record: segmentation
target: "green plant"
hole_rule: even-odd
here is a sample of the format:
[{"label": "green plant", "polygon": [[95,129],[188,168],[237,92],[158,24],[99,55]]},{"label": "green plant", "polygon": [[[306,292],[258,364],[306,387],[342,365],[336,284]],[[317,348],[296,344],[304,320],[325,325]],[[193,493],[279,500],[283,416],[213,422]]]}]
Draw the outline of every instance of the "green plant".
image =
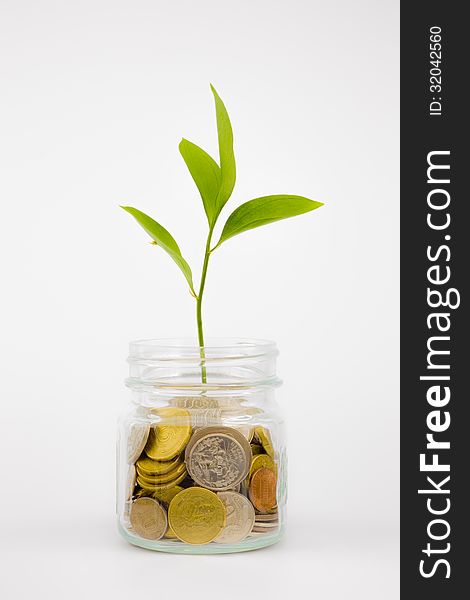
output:
[{"label": "green plant", "polygon": [[208,222],[208,232],[200,282],[197,293],[194,287],[192,272],[190,266],[184,258],[176,241],[166,229],[152,218],[135,208],[127,206],[121,207],[132,215],[153,240],[153,244],[160,246],[168,253],[181,270],[196,301],[196,310],[198,339],[201,355],[202,382],[206,383],[206,371],[204,365],[204,337],[202,317],[202,303],[210,257],[215,250],[228,239],[245,231],[286,218],[295,216],[317,209],[324,204],[296,195],[272,195],[253,199],[236,208],[228,218],[224,226],[218,242],[211,248],[214,229],[221,212],[231,195],[235,185],[236,175],[236,167],[233,146],[233,133],[229,117],[223,102],[212,85],[211,86],[215,101],[219,152],[219,164],[201,148],[186,139],[182,139],[179,146],[180,152],[200,193]]}]

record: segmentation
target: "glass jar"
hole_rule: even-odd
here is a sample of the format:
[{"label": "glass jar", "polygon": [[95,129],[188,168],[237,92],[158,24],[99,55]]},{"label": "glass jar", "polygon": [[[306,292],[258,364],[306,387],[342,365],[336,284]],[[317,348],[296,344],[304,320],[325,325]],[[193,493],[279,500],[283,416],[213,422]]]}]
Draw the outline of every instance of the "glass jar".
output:
[{"label": "glass jar", "polygon": [[277,349],[273,342],[245,339],[210,339],[203,349],[189,340],[170,340],[142,340],[130,344],[130,376],[125,382],[132,392],[133,407],[119,420],[117,454],[117,507],[118,527],[123,537],[132,544],[154,550],[178,553],[222,553],[252,550],[278,542],[285,526],[286,482],[286,455],[283,423],[275,399],[275,389],[281,383],[276,374]]}]

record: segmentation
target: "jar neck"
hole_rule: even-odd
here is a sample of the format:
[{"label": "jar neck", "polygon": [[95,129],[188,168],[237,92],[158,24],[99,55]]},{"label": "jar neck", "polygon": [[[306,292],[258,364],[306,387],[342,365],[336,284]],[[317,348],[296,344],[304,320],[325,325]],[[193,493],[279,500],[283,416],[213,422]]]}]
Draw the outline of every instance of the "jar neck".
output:
[{"label": "jar neck", "polygon": [[223,395],[227,396],[250,393],[261,388],[271,388],[281,384],[276,375],[276,360],[278,351],[274,342],[246,339],[209,339],[205,347],[201,348],[190,340],[178,339],[157,339],[155,340],[142,340],[130,343],[130,354],[128,360],[131,369],[126,384],[136,391],[150,391],[155,394],[182,396],[187,395]]}]

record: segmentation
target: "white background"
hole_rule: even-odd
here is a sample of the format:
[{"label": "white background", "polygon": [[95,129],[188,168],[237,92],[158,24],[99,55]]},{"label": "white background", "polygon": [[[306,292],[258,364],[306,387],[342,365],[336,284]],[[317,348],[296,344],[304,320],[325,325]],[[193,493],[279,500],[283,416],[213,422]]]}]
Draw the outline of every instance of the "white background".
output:
[{"label": "white background", "polygon": [[[398,0],[189,1],[129,0],[32,1],[0,0],[0,119],[2,303],[1,318],[2,413],[0,429],[1,496],[0,596],[9,599],[154,598],[239,598],[244,597],[282,598],[303,593],[318,599],[386,600],[398,598]],[[130,204],[150,213],[172,231],[194,269],[199,274],[206,226],[201,201],[176,147],[183,135],[216,154],[215,118],[209,82],[213,82],[227,105],[234,126],[238,173],[236,191],[224,215],[244,200],[271,193],[300,193],[326,203],[319,211],[235,237],[214,254],[206,290],[206,335],[275,338],[281,351],[279,370],[285,383],[280,397],[289,427],[289,527],[286,539],[276,547],[244,555],[189,557],[157,554],[133,548],[117,537],[114,518],[114,424],[128,397],[124,385],[128,340],[146,337],[194,336],[194,303],[177,268],[117,205]]]}]

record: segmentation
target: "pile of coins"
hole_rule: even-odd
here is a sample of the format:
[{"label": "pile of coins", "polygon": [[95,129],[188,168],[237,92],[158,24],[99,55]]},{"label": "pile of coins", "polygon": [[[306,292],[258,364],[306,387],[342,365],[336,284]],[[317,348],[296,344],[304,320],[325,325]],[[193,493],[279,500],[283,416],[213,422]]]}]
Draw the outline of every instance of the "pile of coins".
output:
[{"label": "pile of coins", "polygon": [[[263,426],[229,425],[222,420],[218,405],[210,409],[210,422],[201,417],[200,411],[175,405],[151,410],[159,419],[155,424],[133,423],[128,431],[127,444],[129,470],[126,486],[127,527],[133,534],[149,540],[167,539],[192,544],[235,544],[248,537],[269,534],[278,529],[277,486],[278,468],[269,430]],[[215,417],[220,424],[212,425]],[[203,414],[208,414],[206,405]]]}]

